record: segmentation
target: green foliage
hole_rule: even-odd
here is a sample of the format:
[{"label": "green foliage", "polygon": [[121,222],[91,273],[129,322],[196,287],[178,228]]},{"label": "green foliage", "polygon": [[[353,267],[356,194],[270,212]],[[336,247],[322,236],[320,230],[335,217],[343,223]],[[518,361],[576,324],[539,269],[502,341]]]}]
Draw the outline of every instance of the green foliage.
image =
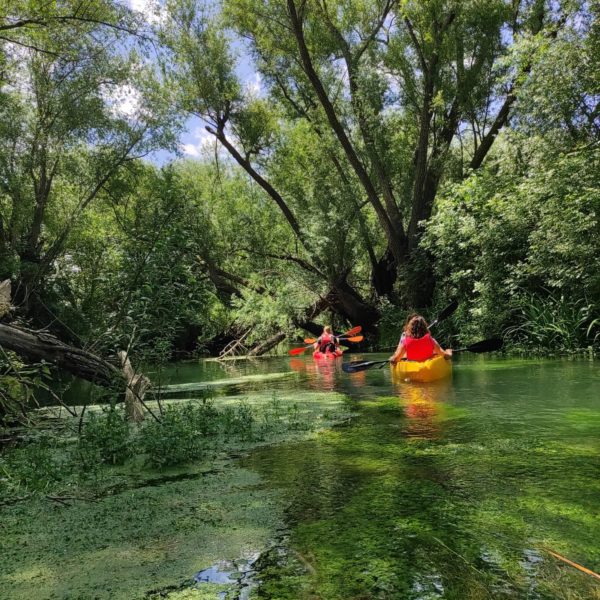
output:
[{"label": "green foliage", "polygon": [[68,468],[65,463],[56,452],[56,447],[50,438],[41,437],[19,448],[13,449],[0,458],[0,491],[4,491],[7,496],[12,495],[17,496],[29,493],[42,493],[48,491],[55,484],[63,479],[64,473]]},{"label": "green foliage", "polygon": [[161,467],[186,463],[201,458],[207,450],[207,441],[204,432],[211,429],[211,425],[207,421],[210,417],[211,412],[205,410],[204,406],[195,406],[190,403],[182,407],[170,406],[165,409],[160,422],[152,421],[146,422],[140,430],[138,438],[138,445],[142,453],[146,455],[149,463],[157,467]]},{"label": "green foliage", "polygon": [[94,468],[94,464],[103,463],[116,465],[124,463],[132,454],[132,446],[130,436],[130,426],[123,409],[112,406],[98,415],[92,411],[88,419],[84,422],[79,440],[78,451],[84,468]]},{"label": "green foliage", "polygon": [[563,296],[548,294],[544,296],[529,294],[517,301],[515,324],[507,328],[506,333],[516,346],[535,350],[565,352],[572,352],[597,345],[600,335],[600,320],[594,317],[597,312],[597,307],[590,303],[586,303],[584,299],[568,299]]},{"label": "green foliage", "polygon": [[597,148],[586,146],[571,151],[554,154],[548,151],[546,138],[523,139],[515,134],[507,138],[495,160],[482,171],[457,184],[448,186],[438,205],[438,211],[428,226],[424,244],[436,257],[436,273],[439,298],[456,296],[462,303],[454,321],[461,324],[460,334],[465,337],[495,334],[508,328],[512,336],[518,333],[519,345],[556,350],[572,350],[598,343],[598,338],[591,324],[598,316],[600,308],[600,247],[599,224],[600,204],[599,153]]},{"label": "green foliage", "polygon": [[246,439],[252,439],[254,432],[256,418],[252,406],[243,401],[236,405],[225,407],[220,414],[220,428],[223,434],[227,437]]}]

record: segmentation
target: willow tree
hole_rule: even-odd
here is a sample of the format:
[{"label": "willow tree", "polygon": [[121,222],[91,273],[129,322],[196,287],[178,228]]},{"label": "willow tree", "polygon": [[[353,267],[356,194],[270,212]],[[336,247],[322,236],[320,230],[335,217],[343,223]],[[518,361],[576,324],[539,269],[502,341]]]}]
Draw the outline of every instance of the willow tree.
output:
[{"label": "willow tree", "polygon": [[[399,270],[410,279],[410,292],[404,299],[417,306],[429,303],[432,289],[429,258],[419,251],[424,222],[431,216],[439,186],[453,165],[453,174],[481,167],[499,131],[508,123],[520,89],[531,70],[531,58],[526,56],[511,62],[513,43],[525,37],[552,39],[568,17],[567,8],[550,8],[543,0],[478,0],[374,1],[351,0],[342,4],[325,0],[224,0],[225,24],[250,45],[257,67],[267,85],[271,100],[283,107],[289,118],[307,120],[320,138],[337,141],[339,152],[330,153],[331,167],[341,181],[348,176],[361,189],[362,200],[375,214],[386,241],[384,250],[372,261],[373,283],[379,295],[391,292]],[[240,164],[263,185],[280,207],[293,230],[304,243],[302,226],[286,203],[250,161],[271,148],[268,137],[260,138],[260,148],[240,138],[232,142],[231,135],[239,132],[242,101],[223,29],[207,16],[200,27],[188,2],[175,2],[174,18],[184,35],[176,49],[180,66],[186,64],[186,74],[197,86],[190,97],[195,112],[212,123],[210,130]],[[458,160],[453,150],[460,149]]]},{"label": "willow tree", "polygon": [[[169,53],[165,62],[165,69],[180,108],[203,119],[207,130],[232,158],[275,204],[283,218],[288,230],[288,242],[278,252],[270,251],[270,257],[263,253],[263,258],[274,258],[294,264],[303,269],[317,296],[313,306],[298,307],[305,316],[298,319],[313,328],[309,320],[326,308],[330,308],[349,321],[360,321],[369,327],[377,321],[377,311],[347,279],[353,265],[346,252],[340,257],[340,245],[333,246],[331,241],[325,253],[316,233],[315,221],[320,221],[325,235],[335,219],[322,222],[329,207],[330,218],[335,204],[326,195],[327,189],[340,186],[331,176],[331,168],[322,166],[328,164],[327,147],[318,147],[318,141],[311,130],[300,131],[286,120],[280,106],[275,106],[260,96],[246,93],[235,72],[235,63],[230,47],[231,40],[223,32],[221,26],[210,18],[192,2],[182,1],[172,4],[170,18],[163,31],[163,41]],[[293,139],[306,147],[315,146],[321,153],[311,151],[316,167],[304,172],[286,165]],[[341,212],[357,212],[341,197],[338,206]],[[322,185],[323,175],[328,179],[328,186]],[[346,222],[339,233],[348,230]],[[318,174],[319,168],[328,172]],[[317,209],[319,204],[326,210]]]},{"label": "willow tree", "polygon": [[57,260],[64,252],[69,237],[84,213],[111,181],[129,162],[169,142],[173,122],[142,61],[131,45],[131,20],[127,10],[108,2],[92,2],[82,7],[68,3],[45,5],[35,10],[36,3],[16,3],[0,23],[0,47],[4,63],[3,86],[0,95],[0,277],[11,277],[16,285],[15,303],[25,312],[40,307],[39,299]]}]

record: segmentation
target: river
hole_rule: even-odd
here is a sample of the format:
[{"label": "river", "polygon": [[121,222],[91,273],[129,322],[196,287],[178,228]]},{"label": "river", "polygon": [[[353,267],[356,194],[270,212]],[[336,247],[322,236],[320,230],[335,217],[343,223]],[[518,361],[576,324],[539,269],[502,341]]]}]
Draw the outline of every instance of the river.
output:
[{"label": "river", "polygon": [[[218,364],[213,362],[185,363],[168,368],[161,376],[167,384],[233,378],[239,382],[224,389],[242,395],[250,389],[298,389],[333,390],[346,394],[356,416],[349,422],[306,441],[256,449],[241,460],[244,466],[260,475],[263,486],[278,492],[285,507],[285,522],[274,550],[259,561],[255,577],[259,597],[277,599],[447,598],[457,600],[487,598],[600,598],[598,580],[564,563],[557,554],[597,572],[600,568],[600,375],[597,362],[582,360],[531,360],[478,357],[455,360],[453,379],[433,384],[415,384],[393,381],[388,368],[347,375],[337,363],[321,365],[309,358],[276,358]],[[296,375],[263,381],[247,376],[293,371]]]}]

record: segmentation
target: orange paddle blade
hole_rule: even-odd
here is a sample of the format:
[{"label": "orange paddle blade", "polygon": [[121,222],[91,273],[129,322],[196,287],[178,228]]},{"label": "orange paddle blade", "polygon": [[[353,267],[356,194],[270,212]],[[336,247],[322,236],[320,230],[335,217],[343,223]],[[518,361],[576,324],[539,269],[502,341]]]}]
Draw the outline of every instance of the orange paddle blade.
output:
[{"label": "orange paddle blade", "polygon": [[361,336],[357,336],[346,338],[344,338],[344,341],[351,342],[359,342],[363,341],[364,337],[365,336],[359,335]]},{"label": "orange paddle blade", "polygon": [[288,352],[289,355],[293,356],[301,354],[305,352],[308,348],[308,345],[307,347],[303,347],[292,349],[291,348]]},{"label": "orange paddle blade", "polygon": [[351,336],[356,334],[362,331],[362,327],[361,326],[357,326],[347,331],[343,334],[344,338],[346,336]]},{"label": "orange paddle blade", "polygon": [[318,340],[315,338],[305,338],[304,341],[307,344],[313,344]]}]

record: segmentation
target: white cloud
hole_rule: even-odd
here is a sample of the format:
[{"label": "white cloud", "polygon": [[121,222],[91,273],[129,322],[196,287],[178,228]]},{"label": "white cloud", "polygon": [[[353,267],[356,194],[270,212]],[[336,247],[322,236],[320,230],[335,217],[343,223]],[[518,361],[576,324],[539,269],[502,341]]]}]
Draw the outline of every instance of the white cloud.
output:
[{"label": "white cloud", "polygon": [[[192,131],[190,135],[190,139],[180,144],[180,150],[186,155],[194,158],[198,158],[209,153],[214,153],[214,150],[216,141],[215,137],[206,130],[204,126],[197,126]],[[217,149],[220,150],[220,144]]]},{"label": "white cloud", "polygon": [[161,3],[156,0],[129,0],[129,5],[131,9],[141,14],[143,17],[149,24],[154,25],[162,23],[166,17],[166,11],[165,7],[161,5]]},{"label": "white cloud", "polygon": [[196,158],[200,157],[200,153],[198,149],[195,145],[187,143],[188,144],[181,144],[180,147],[181,151],[186,155]]},{"label": "white cloud", "polygon": [[128,84],[106,87],[102,90],[101,94],[114,116],[124,118],[132,119],[139,115],[141,111],[142,101],[140,91]]}]

